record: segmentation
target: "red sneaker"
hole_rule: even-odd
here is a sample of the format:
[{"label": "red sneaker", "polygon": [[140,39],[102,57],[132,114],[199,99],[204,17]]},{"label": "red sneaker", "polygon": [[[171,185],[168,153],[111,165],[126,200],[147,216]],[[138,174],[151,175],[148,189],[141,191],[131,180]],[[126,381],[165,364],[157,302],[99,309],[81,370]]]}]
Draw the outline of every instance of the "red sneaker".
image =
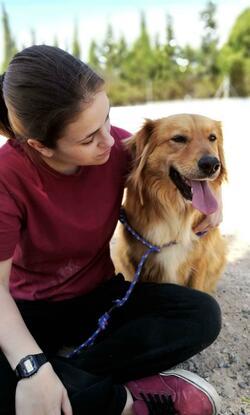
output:
[{"label": "red sneaker", "polygon": [[134,399],[133,408],[135,415],[217,415],[220,408],[220,399],[214,387],[197,375],[191,372],[181,369],[163,372],[158,375],[128,382],[125,386],[129,389]]}]

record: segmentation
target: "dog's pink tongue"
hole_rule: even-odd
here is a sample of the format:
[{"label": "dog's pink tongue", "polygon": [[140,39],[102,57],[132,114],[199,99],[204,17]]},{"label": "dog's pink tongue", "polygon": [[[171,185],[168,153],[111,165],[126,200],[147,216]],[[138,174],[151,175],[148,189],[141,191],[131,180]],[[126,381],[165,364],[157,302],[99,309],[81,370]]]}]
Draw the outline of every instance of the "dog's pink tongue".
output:
[{"label": "dog's pink tongue", "polygon": [[194,207],[203,213],[207,215],[208,215],[216,211],[218,207],[218,205],[217,201],[211,191],[207,182],[208,181],[196,181],[192,180],[191,183],[193,195],[192,199],[192,203],[193,207]]}]

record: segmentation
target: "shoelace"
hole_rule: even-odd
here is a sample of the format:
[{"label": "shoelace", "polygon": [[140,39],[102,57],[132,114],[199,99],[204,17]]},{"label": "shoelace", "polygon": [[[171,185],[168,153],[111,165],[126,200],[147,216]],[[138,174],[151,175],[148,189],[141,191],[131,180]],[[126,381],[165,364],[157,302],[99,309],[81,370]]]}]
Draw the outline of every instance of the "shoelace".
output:
[{"label": "shoelace", "polygon": [[174,408],[172,397],[167,395],[161,394],[153,394],[149,393],[145,394],[144,393],[140,393],[141,396],[147,407],[149,411],[149,415],[177,415],[177,413]]}]

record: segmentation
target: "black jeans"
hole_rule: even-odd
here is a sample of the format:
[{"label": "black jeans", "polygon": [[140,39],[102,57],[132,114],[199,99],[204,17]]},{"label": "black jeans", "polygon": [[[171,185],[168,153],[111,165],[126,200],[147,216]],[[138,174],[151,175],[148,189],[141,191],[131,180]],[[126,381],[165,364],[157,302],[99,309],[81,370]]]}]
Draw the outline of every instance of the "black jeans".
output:
[{"label": "black jeans", "polygon": [[[126,402],[126,392],[122,384],[130,380],[151,375],[170,368],[194,355],[212,343],[218,335],[221,327],[221,317],[219,305],[211,296],[198,291],[172,284],[138,283],[127,303],[115,310],[106,330],[100,334],[94,345],[83,351],[75,358],[68,359],[55,356],[61,345],[78,345],[88,338],[96,328],[98,317],[110,308],[113,299],[122,298],[129,285],[120,274],[86,296],[60,302],[28,301],[18,301],[17,304],[27,326],[42,349],[46,353],[59,377],[67,388],[74,415],[120,415]],[[0,415],[14,415],[16,379],[5,357],[0,354]]]}]

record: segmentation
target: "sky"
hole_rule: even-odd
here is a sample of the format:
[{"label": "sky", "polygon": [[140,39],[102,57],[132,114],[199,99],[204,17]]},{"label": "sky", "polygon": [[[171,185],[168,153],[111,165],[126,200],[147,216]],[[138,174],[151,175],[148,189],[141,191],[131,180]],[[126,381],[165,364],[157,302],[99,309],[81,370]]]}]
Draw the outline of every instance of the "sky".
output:
[{"label": "sky", "polygon": [[[160,40],[164,41],[167,13],[172,16],[176,40],[179,45],[189,44],[198,47],[202,32],[202,24],[199,20],[199,15],[206,5],[208,0],[110,0],[106,1],[96,0],[7,0],[3,2],[8,13],[11,27],[20,49],[31,44],[31,30],[34,29],[37,35],[35,43],[52,43],[55,34],[59,41],[59,46],[66,49],[71,46],[74,21],[78,23],[79,36],[81,40],[82,58],[86,60],[91,39],[101,42],[105,35],[108,22],[112,24],[115,38],[119,39],[120,35],[124,35],[128,43],[132,42],[139,32],[140,13],[143,9],[145,13],[148,30],[153,39],[158,33]],[[250,0],[216,0],[217,12],[218,32],[221,44],[224,43],[237,17],[245,8],[250,7]],[[0,60],[2,57],[3,35],[1,31],[0,36]]]}]

